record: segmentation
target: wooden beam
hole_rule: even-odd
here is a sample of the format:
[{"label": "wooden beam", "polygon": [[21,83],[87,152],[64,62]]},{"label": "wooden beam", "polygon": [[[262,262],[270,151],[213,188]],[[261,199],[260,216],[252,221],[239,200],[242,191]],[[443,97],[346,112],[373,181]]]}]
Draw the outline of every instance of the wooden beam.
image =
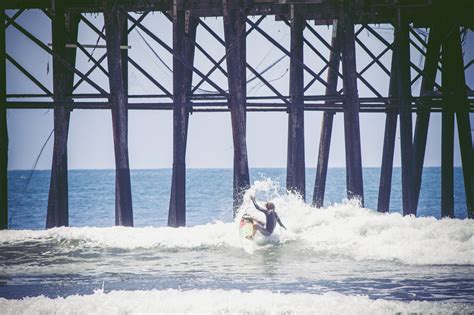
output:
[{"label": "wooden beam", "polygon": [[[171,178],[171,195],[170,208],[168,216],[168,225],[175,227],[180,226],[175,219],[181,217],[186,219],[186,209],[181,209],[185,214],[176,215],[179,198],[184,198],[184,206],[186,201],[186,195],[178,190],[180,189],[185,192],[185,187],[179,187],[179,184],[183,185],[184,180],[179,181],[178,176],[180,169],[174,166]],[[193,44],[196,40],[196,31],[198,23],[197,19],[192,15],[190,11],[185,11],[184,48],[184,58],[188,64],[193,65],[194,63],[194,57],[195,45]],[[192,69],[184,68],[183,69],[184,90],[176,91],[180,94],[181,98],[185,100],[185,104],[190,102],[193,73]],[[190,107],[183,109],[181,108],[178,114],[184,117],[185,122],[184,125],[184,154],[186,154],[186,149],[187,143]],[[185,221],[181,225],[183,226],[187,223]]]},{"label": "wooden beam", "polygon": [[413,154],[412,131],[411,97],[410,62],[409,27],[405,12],[403,8],[398,8],[395,30],[395,37],[396,47],[395,51],[397,63],[397,83],[397,88],[400,104],[400,135],[401,153],[402,175],[402,184],[403,214],[405,215],[416,214],[416,209],[414,206],[414,173]]},{"label": "wooden beam", "polygon": [[287,173],[286,184],[287,190],[295,192],[299,194],[305,199],[305,158],[304,135],[304,73],[302,65],[303,63],[303,32],[305,25],[305,21],[297,10],[294,5],[291,5],[291,27],[290,31],[291,35],[290,44],[290,99],[291,103],[288,109],[288,144]]},{"label": "wooden beam", "polygon": [[[446,108],[443,112],[443,118],[446,111],[450,120],[453,120],[453,124],[452,128],[454,129],[454,123],[453,111],[455,111],[461,155],[466,200],[467,214],[469,218],[474,218],[474,164],[472,146],[472,138],[470,120],[468,110],[468,103],[462,49],[460,37],[460,29],[456,16],[450,16],[444,26],[443,46],[443,66],[442,79],[443,93]],[[449,125],[449,132],[447,142],[454,136],[454,130],[451,131],[451,125]],[[452,216],[455,214],[447,211],[444,215]],[[446,188],[446,196],[448,192],[448,188]],[[451,209],[447,208],[446,211]],[[445,140],[443,135],[443,141]]]},{"label": "wooden beam", "polygon": [[[49,192],[46,222],[46,228],[62,226],[68,226],[68,180],[67,151],[68,133],[71,109],[63,106],[55,106],[54,111],[54,140],[50,187]],[[53,57],[53,95],[54,102],[70,102],[74,80],[74,73],[67,68],[58,58],[63,58],[69,65],[74,65],[76,58],[76,49],[65,49],[65,43],[71,40],[77,41],[79,15],[65,12],[59,1],[55,3],[55,9],[52,21],[52,27]]]},{"label": "wooden beam", "polygon": [[193,74],[192,68],[186,68],[180,60],[184,60],[186,64],[193,66],[195,41],[196,33],[197,21],[191,17],[189,11],[185,11],[179,8],[177,1],[175,0],[173,12],[173,101],[173,158],[172,181],[171,194],[168,218],[168,226],[177,227],[186,225],[186,168],[185,161],[186,157],[187,133],[189,118],[189,109],[185,106],[190,100],[189,96],[191,91],[192,74]]},{"label": "wooden beam", "polygon": [[[320,138],[318,159],[313,197],[313,205],[318,208],[323,207],[326,183],[327,172],[330,148],[333,123],[334,111],[325,111],[323,115]],[[327,78],[328,86],[326,89],[326,95],[335,95],[337,92],[337,86],[340,61],[341,39],[341,31],[337,20],[334,20],[333,25],[330,55],[328,63],[328,71]],[[327,106],[335,103],[334,102],[326,101]]]},{"label": "wooden beam", "polygon": [[363,183],[361,151],[359,117],[359,102],[357,86],[356,56],[355,51],[355,40],[353,16],[352,12],[353,8],[353,1],[344,0],[341,13],[342,43],[341,49],[342,55],[343,77],[343,88],[345,99],[344,123],[346,158],[346,171],[347,193],[348,198],[359,198],[363,206],[364,202]]},{"label": "wooden beam", "polygon": [[[417,112],[414,137],[414,182],[415,186],[414,193],[414,208],[417,209],[421,187],[423,169],[428,130],[430,115],[430,104],[422,101],[421,105]],[[425,56],[425,60],[423,74],[420,91],[420,96],[426,96],[434,90],[439,59],[440,58],[441,38],[439,25],[436,24],[431,27]]]},{"label": "wooden beam", "polygon": [[126,40],[122,37],[127,36],[126,28],[127,12],[122,11],[117,5],[116,1],[104,0],[104,18],[106,37],[110,95],[114,144],[116,173],[115,220],[115,225],[133,226],[133,212],[131,188],[128,149],[128,134],[127,89],[127,80],[123,80],[126,72],[124,68],[128,64],[124,61],[120,45]]},{"label": "wooden beam", "polygon": [[[386,116],[383,148],[380,180],[379,185],[379,189],[377,209],[378,212],[388,212],[389,210],[391,191],[392,184],[393,164],[396,135],[398,112],[396,108],[387,111]],[[392,58],[389,91],[389,96],[390,98],[398,96],[398,83],[397,59],[395,49],[392,54]]]},{"label": "wooden beam", "polygon": [[237,8],[229,8],[228,4],[228,0],[222,0],[226,56],[227,67],[229,75],[228,76],[229,94],[228,99],[231,116],[232,129],[234,153],[233,190],[233,214],[236,215],[236,212],[243,202],[243,195],[250,185],[247,150],[246,137],[246,17],[243,9]]},{"label": "wooden beam", "polygon": [[6,38],[5,40],[6,31],[4,15],[4,10],[0,10],[0,14],[3,14],[0,18],[0,230],[8,228],[8,136],[7,119],[6,98]]},{"label": "wooden beam", "polygon": [[[454,181],[453,166],[454,144],[454,109],[452,108],[453,104],[450,105],[449,97],[446,97],[445,108],[442,113],[442,122],[441,145],[441,217],[454,217]],[[443,86],[448,85],[443,78]]]}]

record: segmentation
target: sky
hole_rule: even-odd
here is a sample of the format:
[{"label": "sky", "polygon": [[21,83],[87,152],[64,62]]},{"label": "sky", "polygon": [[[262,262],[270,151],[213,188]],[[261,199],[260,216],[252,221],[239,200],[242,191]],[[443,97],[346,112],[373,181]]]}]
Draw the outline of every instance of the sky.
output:
[{"label": "sky", "polygon": [[[114,169],[114,158],[111,115],[110,110],[74,110],[71,114],[68,145],[68,164],[70,169]],[[172,111],[129,110],[129,146],[130,168],[135,169],[172,168]],[[231,168],[233,164],[233,152],[230,113],[194,113],[190,116],[186,164],[188,168]],[[9,109],[8,113],[9,149],[9,169],[31,169],[53,128],[53,111],[44,109],[30,110]],[[286,167],[287,127],[287,116],[286,112],[270,113],[248,112],[247,117],[247,142],[250,167]],[[172,76],[167,67],[172,67],[172,56],[148,38],[146,34],[135,29],[129,35],[129,55],[165,86],[168,90],[172,92]],[[8,27],[6,36],[8,53],[52,91],[52,58],[13,27]],[[362,156],[363,167],[380,167],[382,154],[385,114],[360,113]],[[247,62],[261,72],[284,54],[254,30],[247,38]],[[317,161],[322,112],[305,112],[305,155],[307,167],[315,167]],[[24,12],[16,21],[44,43],[51,43],[51,24],[45,14],[37,10],[29,10]],[[431,114],[425,161],[425,166],[439,166],[441,158],[441,114]],[[329,167],[345,167],[343,115],[339,113],[335,115],[329,162]],[[7,60],[7,93],[41,93],[39,89]],[[289,79],[289,57],[285,58],[264,75],[283,95],[288,95]],[[172,25],[160,12],[145,17],[143,24],[171,46]],[[129,64],[129,94],[156,94],[161,92]],[[289,49],[289,29],[284,23],[269,15],[260,26],[280,43]],[[197,35],[197,41],[218,61],[225,53],[224,48],[200,26]],[[365,77],[386,96],[388,88],[388,76],[375,66],[367,72]],[[51,169],[53,138],[47,143],[36,165],[36,169]],[[363,30],[359,38],[376,54],[385,47],[372,35]],[[96,44],[97,36],[82,22],[79,29],[79,41],[83,44]],[[324,64],[305,46],[303,59],[309,67],[318,71]],[[269,90],[256,80],[247,85],[248,95],[272,95]],[[196,52],[195,66],[205,73],[213,66],[200,52]],[[89,77],[108,92],[108,78],[97,69]],[[464,47],[466,60],[474,59],[474,36],[471,31]],[[221,18],[206,18],[205,22],[223,38],[223,27]],[[93,65],[83,53],[78,51],[77,68],[84,73]],[[306,29],[304,36],[324,55],[328,57],[328,50]],[[357,46],[357,66],[359,70],[370,62],[369,56]],[[392,31],[387,25],[375,26],[379,33],[390,42],[394,39]],[[216,72],[210,77],[223,88],[227,89],[227,79],[222,73]],[[331,27],[317,25],[316,30],[329,42],[331,34]],[[90,14],[85,16],[101,30],[103,21],[102,15]],[[397,128],[394,166],[400,166],[399,132]],[[424,60],[412,47],[411,60],[421,68]],[[474,89],[474,65],[466,71],[467,83]],[[308,90],[307,94],[324,94],[324,86],[316,84]],[[456,132],[454,165],[460,166],[459,146]],[[359,81],[359,96],[372,96],[371,92]],[[85,83],[78,87],[76,93],[90,93],[94,90]],[[391,53],[387,53],[381,60],[389,69]],[[98,59],[106,50],[97,47],[93,56]],[[419,94],[419,80],[413,87],[413,95]],[[201,89],[212,90],[211,86],[205,82]],[[193,84],[199,83],[199,76],[193,75]],[[148,47],[142,37],[146,38],[153,50]],[[107,70],[107,58],[101,64]],[[162,63],[154,54],[154,50],[161,57]],[[306,72],[305,83],[311,79]],[[15,11],[6,11],[9,16],[13,15]],[[474,122],[474,118],[471,113],[471,126]],[[247,76],[251,79],[251,73],[247,70]],[[101,39],[98,44],[106,44]]]}]

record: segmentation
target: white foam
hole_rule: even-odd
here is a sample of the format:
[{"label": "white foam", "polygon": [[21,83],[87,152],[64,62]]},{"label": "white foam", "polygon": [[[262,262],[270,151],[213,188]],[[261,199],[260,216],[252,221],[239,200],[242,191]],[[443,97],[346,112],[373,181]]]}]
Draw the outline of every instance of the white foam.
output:
[{"label": "white foam", "polygon": [[75,314],[133,314],[144,313],[187,314],[191,313],[208,314],[345,314],[424,313],[466,313],[474,311],[472,306],[465,304],[416,301],[406,302],[383,300],[372,300],[365,296],[347,295],[332,292],[319,295],[300,293],[285,294],[268,291],[259,291],[243,292],[236,290],[194,290],[184,291],[171,289],[169,290],[134,291],[113,291],[109,293],[98,291],[90,295],[75,295],[64,298],[47,298],[42,296],[15,300],[8,300],[0,298],[0,306],[3,314],[42,314],[46,313]]},{"label": "white foam", "polygon": [[89,246],[100,246],[122,248],[127,249],[148,248],[160,246],[166,248],[188,248],[208,246],[239,246],[239,242],[238,235],[235,231],[233,223],[226,223],[218,222],[210,224],[184,228],[175,228],[163,227],[159,228],[147,227],[142,228],[116,227],[99,228],[93,227],[62,227],[39,231],[25,230],[20,230],[0,231],[0,243],[9,244],[28,241],[54,241],[61,242],[74,241],[78,240]]},{"label": "white foam", "polygon": [[474,264],[474,220],[444,219],[440,220],[430,217],[422,217],[402,216],[396,213],[390,214],[381,214],[371,210],[362,208],[355,202],[347,202],[320,209],[316,209],[306,204],[297,196],[290,194],[280,194],[281,189],[272,180],[256,181],[244,197],[244,201],[236,221],[227,223],[219,222],[184,228],[152,227],[140,228],[113,227],[107,228],[58,228],[40,231],[22,230],[0,231],[0,245],[21,243],[26,241],[45,242],[62,242],[77,241],[87,246],[115,247],[128,249],[160,247],[167,248],[188,248],[211,247],[240,247],[237,223],[241,214],[248,212],[263,219],[263,215],[255,210],[249,196],[256,194],[260,201],[271,200],[276,206],[277,211],[288,230],[277,227],[274,236],[278,243],[292,241],[292,246],[299,246],[317,253],[341,256],[357,260],[396,260],[408,264]]}]

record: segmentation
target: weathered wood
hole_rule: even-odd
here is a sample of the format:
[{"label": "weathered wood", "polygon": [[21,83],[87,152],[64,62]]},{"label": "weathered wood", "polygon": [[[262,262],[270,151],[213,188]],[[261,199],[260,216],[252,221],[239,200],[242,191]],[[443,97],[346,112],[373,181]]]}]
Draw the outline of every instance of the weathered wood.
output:
[{"label": "weathered wood", "polygon": [[[53,153],[46,223],[46,228],[62,226],[68,226],[68,181],[67,148],[68,134],[70,115],[70,109],[63,106],[55,106],[54,111],[54,138]],[[65,44],[70,40],[77,41],[79,17],[77,14],[66,13],[59,3],[56,3],[54,14],[52,21],[52,36],[53,50],[55,54],[53,57],[53,98],[55,102],[66,102],[71,101],[70,96],[72,93],[74,78],[74,73],[66,68],[63,63],[60,62],[56,56],[61,57],[71,65],[75,65],[76,53],[76,48],[70,49],[65,48]]]},{"label": "weathered wood", "polygon": [[412,131],[411,96],[410,63],[409,28],[408,22],[403,8],[398,8],[395,29],[395,33],[397,68],[397,90],[399,98],[400,130],[401,157],[402,175],[402,188],[403,210],[404,215],[416,214],[416,209],[414,206],[414,177]]},{"label": "weathered wood", "polygon": [[303,31],[305,26],[305,22],[300,12],[297,12],[293,4],[291,7],[291,12],[290,67],[290,104],[288,110],[288,124],[287,171],[286,184],[287,190],[296,192],[305,200],[305,157],[304,134],[304,73],[302,65],[303,63]]},{"label": "weathered wood", "polygon": [[[421,187],[423,169],[428,130],[430,115],[430,104],[426,102],[422,102],[420,107],[417,111],[414,138],[414,181],[415,185],[414,194],[414,208],[417,209]],[[436,24],[431,27],[425,56],[425,60],[422,81],[421,80],[420,96],[425,96],[432,92],[434,88],[436,80],[436,76],[440,54],[441,40],[439,25]]]},{"label": "weathered wood", "polygon": [[246,29],[245,14],[242,9],[228,8],[228,0],[222,0],[226,56],[228,75],[229,93],[228,100],[231,113],[234,154],[233,195],[233,206],[234,216],[242,203],[245,190],[248,189],[250,181],[249,176],[248,160],[246,138]]},{"label": "weathered wood", "polygon": [[[454,143],[454,112],[452,106],[451,107],[448,96],[446,99],[446,107],[442,113],[442,123],[441,146],[441,150],[442,154],[441,159],[441,217],[454,217],[454,198],[453,165]],[[447,85],[443,79],[443,86]]]},{"label": "weathered wood", "polygon": [[[186,68],[178,58],[174,56],[173,63],[173,161],[172,180],[170,204],[168,218],[168,226],[176,227],[181,226],[185,226],[186,222],[186,167],[185,163],[187,139],[187,134],[189,118],[189,109],[184,105],[189,102],[192,79],[192,69]],[[173,49],[175,52],[175,56],[180,56],[188,65],[193,65],[194,55],[194,45],[196,33],[197,21],[190,15],[189,11],[183,11],[175,4],[173,14]]]},{"label": "weathered wood", "polygon": [[182,64],[176,57],[180,56],[184,58],[184,53],[185,13],[182,9],[178,10],[177,3],[175,0],[172,14],[173,32],[173,48],[174,52],[173,65],[173,159],[172,176],[171,193],[168,217],[168,226],[176,227],[181,226],[185,226],[186,222],[185,193],[186,189],[185,170],[185,157],[186,119],[187,114],[183,105],[186,97],[184,87],[184,72]]},{"label": "weathered wood", "polygon": [[[319,208],[323,206],[324,202],[328,164],[334,115],[336,113],[332,111],[325,111],[323,115],[320,138],[318,159],[313,197],[313,205]],[[341,39],[341,32],[336,19],[333,23],[332,36],[330,55],[328,63],[328,71],[327,78],[328,86],[325,92],[326,95],[335,95],[337,92],[337,86],[340,61]],[[326,105],[331,105],[335,102],[326,101]]]},{"label": "weathered wood", "polygon": [[341,15],[342,38],[341,53],[342,51],[343,81],[343,90],[345,98],[344,119],[345,144],[346,156],[346,171],[347,193],[348,198],[358,198],[363,206],[364,200],[361,152],[359,116],[359,102],[357,84],[354,25],[352,12],[353,6],[352,1],[344,0]]},{"label": "weathered wood", "polygon": [[[379,185],[379,189],[377,211],[382,212],[388,212],[389,210],[392,183],[393,165],[394,153],[398,115],[398,111],[394,108],[386,112],[386,115],[383,149],[380,180]],[[392,54],[391,70],[389,88],[389,97],[397,97],[398,95],[397,79],[398,75],[397,68],[397,60],[395,49]]]},{"label": "weathered wood", "polygon": [[[472,147],[472,138],[470,121],[468,109],[468,103],[462,50],[460,36],[460,29],[456,17],[450,16],[448,22],[444,27],[445,32],[442,45],[443,49],[443,70],[442,75],[443,97],[445,101],[445,111],[443,111],[443,119],[446,111],[449,115],[449,119],[453,119],[452,112],[455,111],[461,155],[467,211],[468,218],[474,218],[474,163]],[[447,141],[451,141],[451,137],[455,135],[450,133]],[[449,216],[453,216],[455,213],[444,213]],[[443,142],[445,139],[443,134]],[[449,192],[447,188],[446,194]]]},{"label": "weathered wood", "polygon": [[128,66],[122,59],[122,53],[120,49],[120,44],[126,39],[123,39],[124,33],[127,13],[122,11],[117,5],[117,1],[110,1],[104,0],[104,17],[106,37],[110,95],[113,131],[116,173],[115,220],[115,225],[133,226],[133,213],[131,187],[128,148],[128,127],[127,96],[125,92],[127,89],[127,83],[124,77],[126,72],[123,68]]},{"label": "weathered wood", "polygon": [[0,20],[0,229],[8,229],[8,136],[7,121],[6,96],[6,59],[3,57],[6,53],[6,43],[5,36],[6,30],[5,25],[4,10],[0,10],[1,15]]}]

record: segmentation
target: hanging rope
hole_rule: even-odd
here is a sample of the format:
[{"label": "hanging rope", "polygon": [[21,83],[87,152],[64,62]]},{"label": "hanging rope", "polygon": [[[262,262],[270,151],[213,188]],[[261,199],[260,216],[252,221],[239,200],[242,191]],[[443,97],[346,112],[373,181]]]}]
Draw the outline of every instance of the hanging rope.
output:
[{"label": "hanging rope", "polygon": [[45,148],[52,136],[54,132],[54,128],[50,133],[43,145],[40,151],[35,160],[31,170],[29,174],[24,188],[21,195],[20,194],[19,202],[17,203],[21,204],[21,202],[30,183],[32,178],[35,171],[40,158]]}]

